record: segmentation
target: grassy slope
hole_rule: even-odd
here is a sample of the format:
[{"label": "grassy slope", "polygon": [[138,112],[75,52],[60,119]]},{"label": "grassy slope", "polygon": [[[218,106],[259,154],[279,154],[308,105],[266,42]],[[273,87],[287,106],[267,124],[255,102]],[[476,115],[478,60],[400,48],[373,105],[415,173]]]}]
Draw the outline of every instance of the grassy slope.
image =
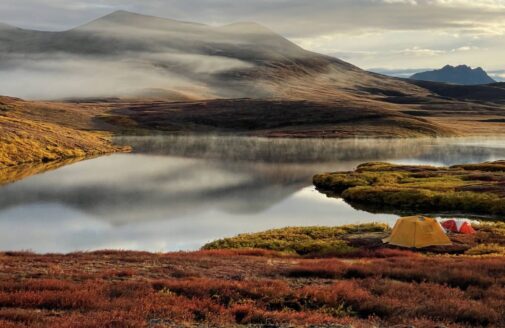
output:
[{"label": "grassy slope", "polygon": [[[233,250],[211,250],[189,253],[153,254],[142,252],[123,252],[107,251],[61,255],[53,254],[43,255],[9,252],[0,253],[0,326],[5,327],[165,327],[199,325],[203,326],[268,325],[272,327],[349,324],[355,327],[386,326],[408,324],[418,327],[448,327],[505,326],[505,257],[499,253],[485,255],[474,248],[471,256],[431,255],[396,249],[377,249],[360,258],[317,258],[319,254],[308,256],[257,249]],[[369,225],[331,228],[297,228],[266,232],[262,243],[283,239],[281,234],[315,236],[324,240],[344,234],[375,233],[384,227]],[[496,248],[505,245],[505,225],[488,225],[481,227],[471,242]],[[252,234],[250,239],[259,242],[262,234]],[[242,246],[246,236],[241,236],[237,245]]]},{"label": "grassy slope", "polygon": [[354,204],[376,210],[393,209],[403,211],[445,212],[501,216],[505,214],[505,161],[472,165],[461,165],[448,168],[442,167],[393,165],[386,163],[368,163],[359,166],[355,172],[340,172],[320,174],[315,176],[313,180],[316,187],[329,194],[341,197]]},{"label": "grassy slope", "polygon": [[371,102],[358,102],[354,99],[322,102],[295,100],[284,100],[222,99],[194,102],[123,103],[115,105],[115,110],[102,118],[106,121],[126,129],[162,130],[167,132],[228,133],[255,135],[271,137],[394,137],[449,136],[454,135],[452,129],[430,122],[425,119],[412,116],[392,110],[390,104]]},{"label": "grassy slope", "polygon": [[97,155],[121,150],[111,145],[110,134],[98,131],[99,127],[93,123],[95,113],[92,108],[83,108],[66,104],[27,102],[12,98],[0,97],[0,135],[2,136],[0,144],[0,168],[24,163],[47,162],[58,159],[62,159]]}]

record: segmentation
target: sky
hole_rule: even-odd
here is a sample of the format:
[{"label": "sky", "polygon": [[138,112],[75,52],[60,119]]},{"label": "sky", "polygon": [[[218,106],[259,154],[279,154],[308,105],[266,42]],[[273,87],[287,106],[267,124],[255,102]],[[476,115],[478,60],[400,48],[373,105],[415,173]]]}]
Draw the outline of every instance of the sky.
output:
[{"label": "sky", "polygon": [[66,30],[117,10],[123,10],[181,20],[197,22],[213,25],[220,25],[240,21],[252,21],[265,25],[306,49],[334,56],[350,62],[360,67],[395,75],[405,76],[417,71],[451,65],[467,64],[473,67],[483,67],[496,79],[505,79],[505,23],[505,0],[262,0],[21,0],[0,0],[0,22],[22,27],[43,30]]}]

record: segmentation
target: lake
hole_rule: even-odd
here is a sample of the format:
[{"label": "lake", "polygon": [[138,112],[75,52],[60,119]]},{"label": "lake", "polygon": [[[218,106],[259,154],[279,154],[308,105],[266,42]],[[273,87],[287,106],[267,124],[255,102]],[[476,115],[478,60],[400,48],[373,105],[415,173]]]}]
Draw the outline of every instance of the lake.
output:
[{"label": "lake", "polygon": [[311,179],[314,174],[328,171],[351,170],[361,163],[369,161],[387,161],[397,163],[447,165],[505,159],[505,139],[494,138],[480,139],[463,138],[443,139],[368,139],[344,140],[270,139],[239,137],[198,136],[157,136],[153,137],[126,137],[117,139],[117,143],[133,145],[134,152],[130,154],[116,154],[65,165],[0,187],[0,250],[30,250],[41,253],[83,251],[102,249],[119,249],[156,251],[196,250],[204,244],[217,238],[287,226],[338,225],[351,223],[378,222],[394,223],[398,216],[386,214],[374,214],[356,210],[340,199],[327,198],[312,187]]}]

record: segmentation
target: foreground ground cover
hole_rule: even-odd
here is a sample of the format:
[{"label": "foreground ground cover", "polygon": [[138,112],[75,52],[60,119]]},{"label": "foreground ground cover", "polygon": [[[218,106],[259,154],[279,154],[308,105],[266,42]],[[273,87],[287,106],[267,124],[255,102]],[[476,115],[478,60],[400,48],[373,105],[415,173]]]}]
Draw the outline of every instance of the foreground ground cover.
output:
[{"label": "foreground ground cover", "polygon": [[489,163],[460,165],[445,167],[397,165],[379,162],[362,164],[353,172],[339,172],[319,174],[314,177],[313,182],[318,189],[332,196],[341,197],[350,203],[358,207],[371,210],[413,213],[420,212],[439,213],[443,212],[498,216],[505,215],[505,161],[498,161]]},{"label": "foreground ground cover", "polygon": [[[333,257],[323,249],[302,255],[292,249],[299,249],[296,235],[320,236],[323,241],[330,235],[356,237],[359,230],[365,235],[380,233],[380,225],[373,225],[310,229],[292,232],[290,250],[276,251],[261,249],[225,249],[183,253],[156,254],[141,252],[104,251],[85,253],[39,255],[26,252],[0,252],[0,327],[123,327],[248,326],[255,325],[273,327],[302,326],[361,327],[379,327],[407,324],[417,327],[477,327],[481,326],[500,327],[505,326],[505,258],[499,250],[505,243],[505,225],[485,224],[466,242],[475,245],[461,255],[418,253],[405,250],[364,245],[352,247],[363,250],[361,255]],[[271,236],[277,234],[272,240],[281,239],[281,230],[265,233]],[[259,242],[261,236],[253,234],[254,239]],[[249,235],[241,235],[242,242]]]}]

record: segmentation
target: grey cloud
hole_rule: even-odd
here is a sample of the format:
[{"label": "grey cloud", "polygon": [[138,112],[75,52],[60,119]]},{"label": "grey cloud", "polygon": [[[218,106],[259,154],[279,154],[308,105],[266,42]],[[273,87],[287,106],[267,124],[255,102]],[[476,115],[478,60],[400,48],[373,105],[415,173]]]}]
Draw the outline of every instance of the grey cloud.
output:
[{"label": "grey cloud", "polygon": [[490,1],[484,1],[482,6],[474,5],[480,1],[465,1],[461,0],[445,1],[423,0],[412,1],[384,0],[322,0],[316,1],[294,0],[206,0],[147,0],[141,1],[107,0],[28,0],[21,2],[17,0],[3,0],[0,6],[0,20],[27,27],[58,29],[69,28],[117,9],[122,9],[178,19],[214,24],[224,24],[236,21],[258,21],[289,37],[304,37],[332,33],[359,31],[370,29],[423,29],[452,28],[471,31],[492,22],[499,22],[505,12],[505,8],[498,6],[490,7]]},{"label": "grey cloud", "polygon": [[501,82],[505,82],[505,70],[492,70],[494,71],[489,71],[488,73],[491,77],[497,81]]}]

